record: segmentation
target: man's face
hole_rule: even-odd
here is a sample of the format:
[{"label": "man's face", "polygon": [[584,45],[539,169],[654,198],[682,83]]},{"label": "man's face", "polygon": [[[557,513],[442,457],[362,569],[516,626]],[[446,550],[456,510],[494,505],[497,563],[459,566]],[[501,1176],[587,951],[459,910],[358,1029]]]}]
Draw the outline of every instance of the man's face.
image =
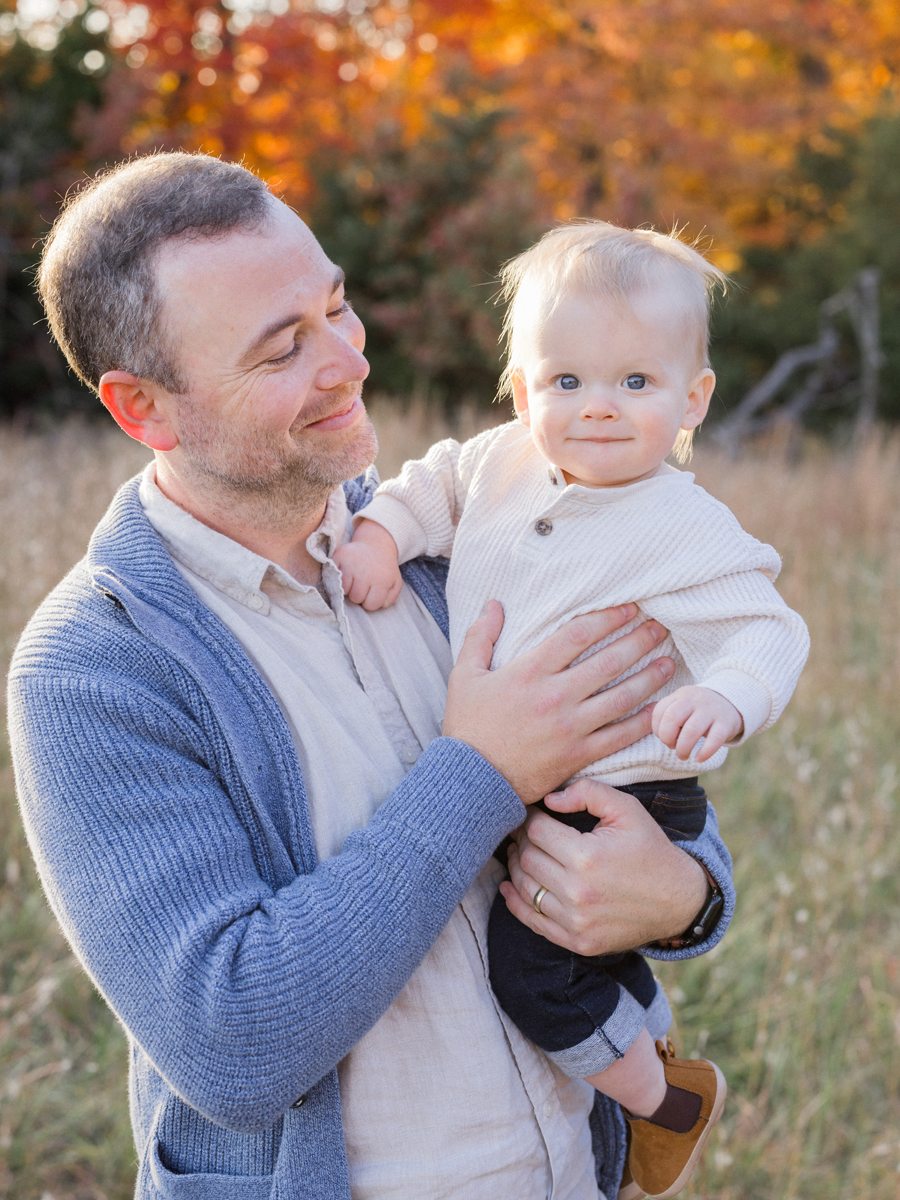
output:
[{"label": "man's face", "polygon": [[172,403],[172,423],[178,438],[178,470],[188,485],[215,486],[217,491],[266,498],[274,508],[296,507],[358,473],[373,461],[378,444],[361,401],[361,388],[370,368],[362,353],[366,337],[361,322],[344,301],[342,272],[332,264],[303,222],[283,204],[273,200],[271,222],[259,232],[235,232],[221,238],[175,241],[164,246],[157,263],[157,281],[163,297],[166,331],[188,383],[188,393]]}]

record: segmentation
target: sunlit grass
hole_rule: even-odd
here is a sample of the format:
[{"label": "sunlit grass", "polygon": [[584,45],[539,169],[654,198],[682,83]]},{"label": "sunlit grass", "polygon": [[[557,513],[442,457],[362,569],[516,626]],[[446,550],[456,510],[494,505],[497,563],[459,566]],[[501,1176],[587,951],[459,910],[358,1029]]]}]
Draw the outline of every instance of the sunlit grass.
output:
[{"label": "sunlit grass", "polygon": [[[789,712],[774,730],[737,751],[709,784],[735,859],[741,906],[729,935],[712,956],[662,970],[676,1004],[682,1052],[713,1056],[728,1074],[731,1091],[726,1116],[687,1196],[734,1200],[897,1200],[900,1157],[900,844],[897,834],[897,787],[900,780],[900,444],[896,440],[847,458],[812,446],[799,464],[787,467],[777,450],[735,464],[701,451],[692,465],[702,483],[732,507],[749,531],[777,546],[786,561],[779,588],[810,624],[814,650]],[[16,814],[7,755],[0,768],[0,1196],[16,1200],[125,1200],[133,1191],[134,1158],[127,1115],[124,1038],[65,947],[38,889]],[[21,626],[42,596],[79,556],[114,487],[146,461],[141,449],[110,429],[69,427],[38,439],[0,429],[0,649],[6,661]],[[467,413],[451,427],[423,408],[404,411],[376,403],[384,474],[440,436],[468,436],[486,416]]]},{"label": "sunlit grass", "polygon": [[864,1197],[868,1200],[896,1200],[900,1149],[900,841],[897,835],[897,787],[900,780],[900,444],[896,440],[847,458],[812,449],[801,463],[787,470],[776,456],[738,463],[698,455],[697,478],[730,506],[752,533],[777,545],[785,560],[779,588],[810,624],[811,658],[789,711],[775,729],[734,754],[710,785],[735,862],[740,906],[732,930],[717,952],[684,968],[664,970],[665,979],[684,995],[678,1012],[685,1052],[701,1050],[724,1065],[732,1094],[718,1140],[688,1195],[728,1198]]}]

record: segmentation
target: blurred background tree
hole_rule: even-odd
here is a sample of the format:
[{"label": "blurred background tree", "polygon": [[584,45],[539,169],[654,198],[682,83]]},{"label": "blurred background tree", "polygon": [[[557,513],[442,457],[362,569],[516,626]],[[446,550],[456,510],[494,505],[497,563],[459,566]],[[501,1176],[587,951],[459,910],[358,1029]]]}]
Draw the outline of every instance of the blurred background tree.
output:
[{"label": "blurred background tree", "polygon": [[[23,269],[71,179],[130,153],[180,146],[244,159],[309,220],[329,253],[347,269],[352,294],[368,327],[374,388],[391,394],[489,402],[497,382],[499,314],[492,303],[497,267],[556,221],[584,216],[686,229],[738,283],[717,318],[714,362],[720,377],[717,411],[725,413],[786,348],[814,336],[818,304],[863,266],[882,267],[885,343],[881,416],[900,417],[900,306],[894,195],[900,188],[900,121],[895,79],[900,66],[900,10],[886,0],[653,0],[640,4],[598,0],[239,0],[210,4],[186,0],[103,0],[85,8],[85,0],[0,0],[4,162],[28,162],[4,174],[3,224],[7,305],[3,308],[3,413],[57,412],[85,403],[38,326]],[[815,421],[842,420],[853,408],[856,365],[849,340],[845,364]]]},{"label": "blurred background tree", "polygon": [[[861,269],[872,265],[881,271],[881,416],[889,421],[900,419],[900,132],[900,118],[894,115],[873,117],[858,130],[826,129],[798,156],[793,187],[784,204],[790,210],[792,234],[779,246],[751,245],[745,249],[745,262],[735,279],[742,290],[716,314],[717,352],[721,395],[735,398],[764,373],[776,356],[790,347],[815,341],[819,302],[839,291]],[[830,385],[809,420],[822,429],[852,414],[857,392],[856,364],[849,349],[831,377]]]},{"label": "blurred background tree", "polygon": [[[68,370],[41,323],[42,313],[30,280],[39,254],[38,243],[56,214],[61,195],[84,168],[94,165],[103,133],[105,92],[99,73],[106,61],[105,39],[83,22],[57,18],[58,28],[49,29],[30,41],[18,34],[15,15],[8,8],[0,12],[0,286],[0,416],[77,409],[94,402]],[[125,128],[107,132],[108,150],[115,153]]]}]

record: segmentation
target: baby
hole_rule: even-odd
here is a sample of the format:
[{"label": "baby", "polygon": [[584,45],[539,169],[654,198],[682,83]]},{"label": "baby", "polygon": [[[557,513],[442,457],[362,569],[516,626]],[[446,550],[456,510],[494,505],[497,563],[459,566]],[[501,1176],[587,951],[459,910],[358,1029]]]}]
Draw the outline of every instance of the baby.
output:
[{"label": "baby", "polygon": [[[503,389],[511,393],[518,419],[465,442],[442,441],[381,488],[359,517],[353,540],[335,553],[349,599],[372,610],[392,604],[402,587],[398,563],[423,555],[452,556],[447,587],[453,655],[490,598],[501,601],[506,619],[492,659],[495,667],[533,647],[574,615],[635,601],[640,615],[616,637],[644,620],[657,619],[671,634],[634,672],[662,652],[675,660],[675,675],[657,696],[650,735],[578,773],[634,794],[672,840],[684,845],[699,836],[706,819],[706,798],[697,776],[723,763],[727,749],[774,722],[791,696],[808,651],[807,629],[771,585],[781,566],[778,554],[743,531],[732,513],[664,459],[689,456],[692,433],[706,415],[715,382],[707,357],[709,295],[723,275],[695,251],[671,236],[584,221],[556,228],[503,269],[509,351]],[[583,1078],[624,1107],[631,1127],[629,1157],[620,1197],[673,1196],[685,1186],[724,1103],[726,1084],[715,1063],[678,1060],[664,1040],[672,1015],[645,959],[633,952],[588,960],[550,943],[514,919],[498,895],[488,930],[492,988],[509,1017],[568,1075]],[[553,815],[589,835],[597,819],[582,813]],[[555,898],[542,886],[532,899],[537,913],[552,916]],[[693,946],[709,932],[700,916],[698,925],[680,943]]]}]

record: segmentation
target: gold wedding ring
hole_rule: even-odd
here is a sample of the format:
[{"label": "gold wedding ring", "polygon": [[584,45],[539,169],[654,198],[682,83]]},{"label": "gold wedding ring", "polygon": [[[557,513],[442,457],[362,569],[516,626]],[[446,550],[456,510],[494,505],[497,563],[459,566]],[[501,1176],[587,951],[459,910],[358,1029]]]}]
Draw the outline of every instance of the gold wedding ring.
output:
[{"label": "gold wedding ring", "polygon": [[544,898],[548,891],[548,890],[545,886],[541,886],[534,895],[533,902],[533,908],[539,915],[543,915],[541,905]]}]

